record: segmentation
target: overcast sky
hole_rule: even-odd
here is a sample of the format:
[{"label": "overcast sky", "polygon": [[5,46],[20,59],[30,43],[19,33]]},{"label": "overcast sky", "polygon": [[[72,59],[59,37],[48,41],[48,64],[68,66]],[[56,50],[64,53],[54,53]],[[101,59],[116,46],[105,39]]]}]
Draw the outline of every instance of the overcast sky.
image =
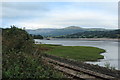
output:
[{"label": "overcast sky", "polygon": [[[2,25],[0,25],[0,26],[4,27],[8,27],[11,25],[15,25],[19,27],[25,27],[28,29],[46,28],[62,28],[70,26],[79,26],[85,28],[102,28],[113,29],[117,29],[118,27],[118,3],[116,2],[5,2],[3,3],[2,4]],[[1,16],[1,12],[0,14]]]}]

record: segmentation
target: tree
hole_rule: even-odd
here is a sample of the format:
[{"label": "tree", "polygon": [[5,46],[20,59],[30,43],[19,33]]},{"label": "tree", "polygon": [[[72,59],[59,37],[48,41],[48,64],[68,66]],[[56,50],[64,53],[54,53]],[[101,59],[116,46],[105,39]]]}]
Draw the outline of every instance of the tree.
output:
[{"label": "tree", "polygon": [[[10,27],[12,28],[3,29],[3,35],[2,33],[3,40],[2,38],[3,45],[2,43],[3,49],[3,53],[10,53],[8,52],[13,50],[19,52],[19,51],[23,51],[29,53],[32,49],[34,40],[33,42],[33,40],[31,36],[24,30],[18,28],[13,25],[13,26]],[[26,50],[29,49],[31,50]]]}]

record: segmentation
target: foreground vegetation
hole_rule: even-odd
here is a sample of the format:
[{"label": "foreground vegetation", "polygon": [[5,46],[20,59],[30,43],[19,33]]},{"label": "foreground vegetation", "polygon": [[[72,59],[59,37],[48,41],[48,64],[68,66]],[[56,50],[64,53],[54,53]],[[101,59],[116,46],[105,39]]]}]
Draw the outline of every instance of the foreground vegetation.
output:
[{"label": "foreground vegetation", "polygon": [[23,78],[21,79],[28,78],[39,78],[37,79],[42,78],[63,78],[64,76],[63,74],[55,70],[48,66],[46,66],[46,64],[42,61],[41,56],[41,48],[35,45],[34,44],[33,38],[24,30],[14,27],[16,26],[11,26],[11,28],[3,29],[2,28],[3,32],[2,38],[3,38],[2,42],[3,42],[2,46],[3,50],[2,55],[3,58],[2,63],[2,76],[3,80],[5,78],[12,78],[10,79],[15,78],[19,79]]},{"label": "foreground vegetation", "polygon": [[63,46],[57,45],[43,44],[38,44],[36,45],[43,46],[41,47],[46,50],[42,50],[46,52],[46,54],[47,54],[63,57],[68,59],[72,59],[82,61],[95,61],[95,60],[104,58],[105,57],[99,54],[105,52],[105,50],[94,47],[79,46]]}]

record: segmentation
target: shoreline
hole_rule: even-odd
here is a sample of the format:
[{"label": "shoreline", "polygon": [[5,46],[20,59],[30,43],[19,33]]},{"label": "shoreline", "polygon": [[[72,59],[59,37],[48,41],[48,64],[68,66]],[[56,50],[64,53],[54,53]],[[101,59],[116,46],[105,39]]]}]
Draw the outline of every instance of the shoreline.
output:
[{"label": "shoreline", "polygon": [[[117,42],[117,41],[108,41],[108,39],[106,39],[106,41],[93,41],[91,40],[91,41],[79,40],[79,39],[76,39],[74,38],[74,39],[65,39],[65,38],[59,39],[57,38],[57,39],[51,39],[51,40],[43,40],[43,42],[45,43],[45,42],[48,42],[50,44],[50,43],[53,43],[54,44],[54,41],[55,41],[55,44],[59,45],[60,44],[61,45],[62,43],[64,43],[68,41],[69,44],[69,41],[72,41],[74,42],[77,43],[77,42],[86,43],[87,44],[86,42],[90,43],[90,45],[96,47],[96,45],[97,45],[98,48],[101,48],[107,51],[107,53],[110,53],[110,54],[115,52],[116,55],[116,52],[111,50],[111,49],[108,48],[104,48],[104,46],[101,47],[99,47],[99,44],[92,45],[92,43],[96,43],[97,42],[97,43],[100,42],[100,43],[107,43],[109,45],[109,42],[110,42],[110,45],[112,45],[112,44],[116,44],[117,47],[117,44],[120,42]],[[106,59],[106,56],[107,56],[106,52],[100,53],[100,55],[103,55],[104,57],[103,59],[97,59],[97,61],[90,61],[90,62],[99,62],[95,64],[100,64],[100,66],[103,66],[105,62],[104,62],[104,59]],[[117,70],[118,69],[118,66],[116,66],[117,64],[116,64],[116,60],[114,64],[112,61],[109,61],[108,59],[107,60],[110,62],[111,66],[113,66],[114,67],[115,66]],[[115,48],[116,51],[116,47],[113,47],[113,49]],[[35,40],[39,42],[39,39],[38,40]],[[114,40],[118,40],[118,39],[114,39]],[[57,40],[59,44],[57,44]],[[84,44],[80,44],[80,45],[84,45]],[[112,47],[112,46],[108,46],[108,47]],[[103,61],[99,61],[99,60],[103,60]],[[110,40],[113,40],[113,39],[110,39]],[[60,40],[61,42],[59,43]],[[40,40],[42,42],[42,40]],[[78,44],[77,46],[79,46]],[[106,54],[106,56],[104,54]],[[104,40],[105,40],[105,37]],[[66,41],[64,42],[64,41]],[[78,41],[76,42],[76,41]],[[111,43],[113,43],[111,44]],[[111,59],[113,59],[111,58]],[[87,62],[89,62],[87,61]],[[85,38],[84,39],[85,39]],[[93,38],[92,38],[93,39]],[[95,38],[94,38],[95,39]],[[102,38],[103,39],[103,38]],[[63,42],[62,41],[63,41]],[[85,42],[84,41],[85,41]],[[72,43],[73,44],[73,43]],[[86,46],[86,45],[85,45]],[[103,47],[103,48],[102,47]],[[112,51],[112,52],[111,52]],[[114,65],[115,64],[115,65]]]},{"label": "shoreline", "polygon": [[[84,40],[89,41],[87,40],[92,41],[115,41],[120,42],[120,39],[107,38],[50,38],[50,40],[82,40],[80,41]],[[43,40],[45,40],[44,38]]]}]

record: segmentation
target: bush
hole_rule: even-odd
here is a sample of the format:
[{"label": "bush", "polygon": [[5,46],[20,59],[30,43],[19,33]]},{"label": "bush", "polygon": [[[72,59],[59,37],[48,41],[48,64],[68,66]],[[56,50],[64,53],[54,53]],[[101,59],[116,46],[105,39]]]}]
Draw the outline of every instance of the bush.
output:
[{"label": "bush", "polygon": [[3,29],[3,32],[2,37],[3,37],[2,41],[3,45],[2,44],[3,50],[4,55],[5,53],[9,53],[11,51],[17,51],[17,52],[21,51],[27,53],[31,53],[33,49],[33,42],[34,42],[32,38],[26,31],[15,27],[16,26],[11,26],[10,30],[9,28],[5,29]]},{"label": "bush", "polygon": [[2,55],[3,58],[2,63],[2,72],[3,78],[11,78],[9,79],[16,78],[23,78],[21,79],[26,78],[41,78],[60,77],[58,78],[62,77],[62,74],[56,71],[50,67],[45,65],[41,58],[41,54],[40,56],[41,50],[40,51],[39,47],[36,46],[32,43],[34,42],[31,36],[24,30],[17,28],[15,26],[11,26],[13,27],[7,29],[3,29],[3,42],[2,46],[3,50]]}]

